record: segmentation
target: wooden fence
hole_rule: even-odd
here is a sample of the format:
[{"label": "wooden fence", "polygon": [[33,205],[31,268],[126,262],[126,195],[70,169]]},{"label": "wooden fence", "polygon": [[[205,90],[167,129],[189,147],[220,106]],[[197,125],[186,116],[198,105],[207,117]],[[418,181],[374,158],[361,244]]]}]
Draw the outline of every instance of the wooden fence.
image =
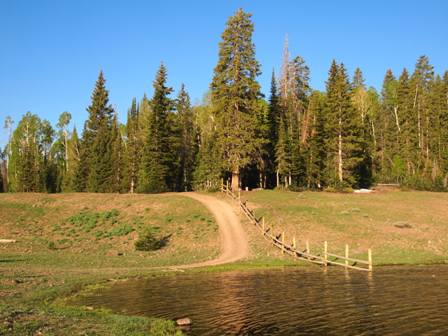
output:
[{"label": "wooden fence", "polygon": [[238,195],[235,195],[228,186],[223,184],[221,188],[221,191],[233,199],[238,202],[239,206],[250,222],[256,226],[261,232],[265,239],[269,240],[273,245],[281,250],[283,254],[288,254],[298,259],[325,266],[332,265],[363,271],[372,271],[372,256],[371,249],[368,249],[368,261],[364,260],[352,258],[349,257],[349,246],[345,244],[345,251],[344,256],[328,252],[328,244],[326,240],[324,243],[322,253],[315,254],[311,253],[309,241],[305,241],[305,246],[303,250],[299,249],[295,236],[293,237],[292,242],[287,243],[284,231],[278,234],[274,234],[273,227],[266,224],[264,217],[256,218],[253,211],[248,207],[246,201],[242,201],[240,191],[238,191]]}]

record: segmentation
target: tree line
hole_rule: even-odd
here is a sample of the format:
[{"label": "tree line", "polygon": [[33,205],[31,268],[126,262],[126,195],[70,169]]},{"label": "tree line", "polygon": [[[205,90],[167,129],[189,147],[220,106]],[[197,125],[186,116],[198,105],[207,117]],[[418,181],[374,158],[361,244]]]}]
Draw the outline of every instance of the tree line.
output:
[{"label": "tree line", "polygon": [[0,188],[4,191],[49,192],[155,192],[217,189],[222,182],[228,182],[234,190],[241,187],[258,188],[285,188],[293,190],[366,188],[375,183],[395,183],[423,190],[448,190],[448,71],[442,76],[435,74],[427,56],[419,57],[412,72],[404,68],[398,78],[388,69],[380,92],[365,85],[362,72],[358,67],[350,79],[343,63],[333,61],[330,67],[325,91],[313,90],[310,85],[310,70],[302,56],[291,57],[286,40],[280,74],[276,75],[273,70],[269,97],[264,97],[257,79],[261,72],[252,37],[254,28],[250,14],[240,9],[228,20],[220,41],[218,60],[208,92],[200,105],[192,106],[186,87],[182,85],[176,97],[167,83],[167,68],[161,63],[153,82],[154,92],[152,98],[133,99],[128,111],[126,123],[121,124],[109,100],[104,74],[100,72],[87,109],[88,115],[80,136],[76,127],[69,131],[71,113],[62,112],[55,129],[49,122],[27,111],[14,129],[14,121],[8,116],[4,123],[9,140],[0,157]]}]

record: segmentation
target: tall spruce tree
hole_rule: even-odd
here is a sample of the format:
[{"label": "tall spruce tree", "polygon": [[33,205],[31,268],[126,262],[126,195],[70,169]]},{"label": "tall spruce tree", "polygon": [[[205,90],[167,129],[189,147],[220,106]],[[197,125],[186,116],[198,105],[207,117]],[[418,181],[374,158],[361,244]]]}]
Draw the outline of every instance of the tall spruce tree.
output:
[{"label": "tall spruce tree", "polygon": [[100,72],[91,97],[91,103],[87,110],[88,114],[88,118],[84,125],[80,151],[80,160],[76,175],[75,187],[76,191],[106,192],[110,190],[110,184],[112,176],[111,148],[112,143],[111,139],[112,133],[113,108],[109,104],[108,92],[105,86],[105,80],[102,70]]},{"label": "tall spruce tree", "polygon": [[279,126],[281,114],[281,108],[279,104],[279,94],[277,85],[277,81],[273,69],[271,80],[271,84],[269,102],[268,116],[267,120],[268,128],[268,140],[266,144],[266,160],[265,158],[267,169],[267,182],[266,184],[268,188],[276,187],[276,166],[275,162],[276,158],[276,148],[278,140],[279,134]]},{"label": "tall spruce tree", "polygon": [[172,102],[168,95],[172,92],[172,88],[166,86],[167,76],[166,69],[162,62],[157,73],[154,83],[154,95],[151,102],[152,111],[149,117],[149,122],[147,136],[145,140],[139,172],[138,187],[138,192],[163,192],[168,190],[169,162],[169,134],[167,126],[167,118],[168,114],[172,109]]},{"label": "tall spruce tree", "polygon": [[113,179],[113,157],[112,153],[113,137],[113,129],[114,111],[111,105],[109,104],[108,91],[105,86],[105,79],[101,71],[92,96],[92,102],[88,109],[91,116],[96,118],[95,123],[96,129],[93,127],[89,130],[93,132],[93,141],[89,149],[90,155],[89,160],[88,191],[95,192],[111,192]]},{"label": "tall spruce tree", "polygon": [[176,102],[176,110],[179,122],[180,134],[179,159],[179,190],[186,191],[192,190],[193,174],[195,166],[195,160],[197,152],[197,132],[194,120],[194,113],[190,103],[190,98],[183,84],[182,83]]},{"label": "tall spruce tree", "polygon": [[211,84],[211,97],[217,123],[217,144],[220,151],[224,170],[230,172],[232,176],[232,189],[236,191],[239,187],[241,169],[252,163],[252,159],[261,148],[261,142],[256,135],[258,101],[260,97],[260,86],[255,78],[260,74],[260,66],[255,57],[255,47],[252,41],[253,25],[251,21],[251,14],[245,12],[239,8],[236,13],[228,20],[219,45],[219,59],[214,71],[213,80]]},{"label": "tall spruce tree", "polygon": [[136,99],[134,98],[131,105],[130,109],[128,111],[126,129],[127,142],[126,147],[126,165],[127,163],[126,172],[126,177],[127,187],[124,189],[129,190],[130,193],[134,193],[136,190],[138,175],[139,166],[141,154],[141,150],[142,142],[140,136],[139,109],[137,105]]},{"label": "tall spruce tree", "polygon": [[355,172],[362,160],[362,140],[360,136],[361,123],[360,118],[356,113],[352,104],[351,87],[343,64],[338,65],[333,60],[329,73],[329,78],[327,82],[327,97],[326,101],[327,129],[328,134],[327,143],[329,151],[329,160],[327,164],[329,183],[335,187],[358,186],[358,182]]},{"label": "tall spruce tree", "polygon": [[312,189],[321,189],[326,185],[326,181],[325,177],[327,152],[325,147],[326,137],[325,100],[325,95],[315,90],[311,95],[309,100],[308,113],[310,120],[310,129],[308,139],[308,143],[306,155],[306,174],[306,187]]},{"label": "tall spruce tree", "polygon": [[111,153],[112,169],[112,177],[111,182],[110,191],[119,193],[123,191],[124,187],[125,187],[123,181],[125,163],[123,142],[120,124],[119,125],[117,113],[115,114],[113,119],[112,128],[112,149]]}]

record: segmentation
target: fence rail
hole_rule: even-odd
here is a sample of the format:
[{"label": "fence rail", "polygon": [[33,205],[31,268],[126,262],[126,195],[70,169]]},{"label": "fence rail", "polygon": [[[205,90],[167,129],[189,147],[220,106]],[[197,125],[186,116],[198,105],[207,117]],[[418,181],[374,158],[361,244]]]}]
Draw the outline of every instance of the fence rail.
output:
[{"label": "fence rail", "polygon": [[[298,259],[325,266],[331,265],[340,266],[351,269],[370,272],[373,270],[372,263],[372,254],[371,249],[368,249],[368,260],[363,260],[349,257],[349,246],[345,244],[345,254],[344,256],[328,252],[328,245],[327,241],[324,242],[323,251],[319,254],[315,254],[311,253],[310,248],[309,241],[305,241],[305,249],[301,250],[298,248],[295,236],[293,237],[293,241],[289,244],[285,242],[285,233],[284,231],[276,235],[274,232],[273,227],[266,224],[264,217],[256,218],[255,214],[248,206],[246,201],[242,201],[240,190],[236,196],[230,189],[229,186],[222,184],[221,191],[234,200],[237,201],[240,208],[252,224],[254,224],[261,232],[265,239],[269,240],[273,245],[281,250],[283,254],[288,254]],[[364,265],[364,267],[358,265]]]}]

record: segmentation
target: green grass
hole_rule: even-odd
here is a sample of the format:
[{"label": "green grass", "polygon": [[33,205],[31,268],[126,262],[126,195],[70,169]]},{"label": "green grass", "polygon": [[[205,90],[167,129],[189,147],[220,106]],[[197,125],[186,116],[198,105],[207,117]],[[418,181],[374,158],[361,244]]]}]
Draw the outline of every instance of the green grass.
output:
[{"label": "green grass", "polygon": [[[2,295],[0,303],[0,334],[23,335],[34,335],[40,332],[46,335],[173,335],[178,333],[171,321],[116,315],[108,311],[92,311],[86,308],[68,305],[62,298],[72,295],[87,285],[106,282],[111,279],[149,275],[155,272],[154,267],[185,264],[207,260],[219,254],[219,242],[216,223],[211,215],[202,205],[191,199],[174,195],[65,194],[55,195],[33,194],[0,194],[0,223],[1,237],[17,239],[17,243],[0,245],[0,291]],[[156,252],[136,251],[134,245],[140,234],[148,231],[160,236],[171,235],[167,246]]]},{"label": "green grass", "polygon": [[350,245],[351,257],[366,259],[366,250],[372,247],[374,264],[378,265],[397,264],[448,263],[448,194],[410,191],[404,192],[387,192],[368,194],[342,194],[318,192],[256,191],[242,193],[242,198],[248,200],[250,208],[254,208],[257,217],[264,216],[267,224],[272,226],[275,232],[285,231],[287,242],[295,236],[299,246],[304,246],[305,241],[309,240],[312,251],[319,252],[323,250],[323,241],[328,241],[329,251],[338,254],[343,254],[346,243]]}]

